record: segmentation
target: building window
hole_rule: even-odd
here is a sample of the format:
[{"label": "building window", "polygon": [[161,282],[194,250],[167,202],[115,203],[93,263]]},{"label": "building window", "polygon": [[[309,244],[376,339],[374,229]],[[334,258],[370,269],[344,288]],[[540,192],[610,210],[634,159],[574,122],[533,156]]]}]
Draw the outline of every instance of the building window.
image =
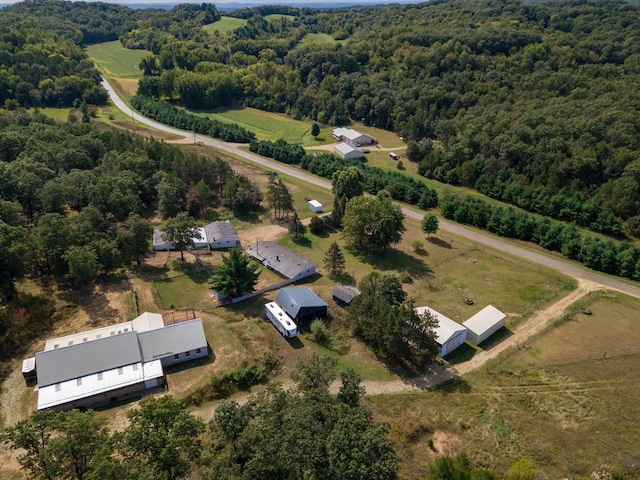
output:
[{"label": "building window", "polygon": [[189,351],[185,353],[186,358],[187,357],[190,356],[190,351]]},{"label": "building window", "polygon": [[111,331],[110,334],[112,336],[116,335],[115,334],[115,331]]},{"label": "building window", "polygon": [[125,328],[124,331],[125,333],[128,332],[128,328]]},{"label": "building window", "polygon": [[197,348],[199,349],[196,349],[196,353],[201,353],[201,348]]},{"label": "building window", "polygon": [[77,378],[77,386],[81,386],[82,384],[82,378]]},{"label": "building window", "polygon": [[58,392],[60,391],[60,384],[58,383],[56,384],[55,385],[55,391]]},{"label": "building window", "polygon": [[174,359],[179,359],[179,354],[175,354],[174,357]]},{"label": "building window", "polygon": [[102,335],[100,334],[98,334],[96,338],[99,339],[100,339]]},{"label": "building window", "polygon": [[87,342],[88,340],[89,339],[85,337],[84,339],[83,337],[83,343]]},{"label": "building window", "polygon": [[122,367],[118,367],[118,375],[123,375],[123,369]]},{"label": "building window", "polygon": [[133,364],[133,369],[134,371],[138,371],[138,364]]},{"label": "building window", "polygon": [[59,344],[55,344],[54,347],[54,349],[58,349],[59,348]]},{"label": "building window", "polygon": [[73,341],[69,341],[68,344],[69,346],[73,345],[74,342]]},{"label": "building window", "polygon": [[100,380],[104,379],[103,378],[103,373],[101,372],[100,371],[97,375],[97,379]]}]

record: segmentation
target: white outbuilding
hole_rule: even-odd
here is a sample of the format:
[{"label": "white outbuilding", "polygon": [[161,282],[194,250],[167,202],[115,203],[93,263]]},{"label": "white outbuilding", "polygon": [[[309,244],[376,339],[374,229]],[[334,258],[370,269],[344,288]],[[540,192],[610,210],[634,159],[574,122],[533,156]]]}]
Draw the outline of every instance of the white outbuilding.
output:
[{"label": "white outbuilding", "polygon": [[416,313],[421,314],[428,313],[435,317],[438,322],[438,326],[435,330],[436,340],[440,347],[439,354],[442,358],[466,342],[467,328],[442,314],[426,306],[415,308]]},{"label": "white outbuilding", "polygon": [[317,213],[321,213],[322,211],[323,206],[319,201],[315,200],[310,200],[306,203],[308,203],[308,207],[310,211]]},{"label": "white outbuilding", "polygon": [[498,330],[505,326],[506,314],[489,304],[462,324],[468,329],[467,339],[477,345],[486,340]]},{"label": "white outbuilding", "polygon": [[364,157],[364,153],[360,150],[351,146],[348,144],[343,142],[338,144],[334,146],[334,153],[341,158],[346,159],[356,159]]}]

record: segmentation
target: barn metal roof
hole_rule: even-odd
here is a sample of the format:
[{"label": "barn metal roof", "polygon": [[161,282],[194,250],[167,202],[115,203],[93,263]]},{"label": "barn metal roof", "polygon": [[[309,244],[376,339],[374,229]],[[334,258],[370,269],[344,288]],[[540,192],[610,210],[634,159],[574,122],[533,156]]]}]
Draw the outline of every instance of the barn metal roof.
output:
[{"label": "barn metal roof", "polygon": [[175,324],[167,325],[163,328],[140,333],[137,337],[139,342],[142,358],[144,362],[149,362],[153,360],[201,348],[206,348],[207,344],[201,319],[196,319],[180,322]]},{"label": "barn metal roof", "polygon": [[275,242],[264,241],[260,241],[249,247],[246,252],[265,266],[279,273],[285,277],[290,279],[295,277],[300,273],[311,268],[315,273],[316,265],[303,257],[280,245]]},{"label": "barn metal roof", "polygon": [[446,342],[455,337],[461,332],[465,331],[467,328],[444,315],[434,310],[427,306],[423,306],[421,307],[416,307],[415,310],[420,316],[425,313],[429,313],[437,319],[438,323],[438,327],[434,329],[436,336],[436,340],[439,345],[443,346]]},{"label": "barn metal roof", "polygon": [[308,288],[282,288],[276,297],[276,302],[290,315],[295,319],[301,309],[308,307],[328,307],[327,303],[310,289]]},{"label": "barn metal roof", "polygon": [[464,322],[463,323],[464,326],[476,334],[481,335],[502,321],[506,318],[506,314],[502,312],[492,305],[488,305]]}]

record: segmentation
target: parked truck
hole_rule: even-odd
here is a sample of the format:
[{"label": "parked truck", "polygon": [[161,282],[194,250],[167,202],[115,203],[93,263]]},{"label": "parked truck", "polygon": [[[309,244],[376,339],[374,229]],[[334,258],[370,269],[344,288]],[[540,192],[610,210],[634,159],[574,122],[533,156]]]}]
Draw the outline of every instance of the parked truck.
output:
[{"label": "parked truck", "polygon": [[278,304],[274,302],[270,302],[265,305],[265,314],[267,318],[278,330],[285,338],[292,338],[296,336],[297,332],[297,326],[289,316],[282,310]]}]

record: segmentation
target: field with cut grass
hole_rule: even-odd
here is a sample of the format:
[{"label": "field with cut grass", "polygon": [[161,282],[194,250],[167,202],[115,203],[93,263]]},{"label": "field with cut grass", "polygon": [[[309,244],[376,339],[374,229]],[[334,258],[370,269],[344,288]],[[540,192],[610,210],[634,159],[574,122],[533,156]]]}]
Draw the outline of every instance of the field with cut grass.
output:
[{"label": "field with cut grass", "polygon": [[282,14],[270,14],[263,17],[268,21],[282,19],[294,20],[296,17],[292,15]]},{"label": "field with cut grass", "polygon": [[299,44],[301,45],[314,44],[319,44],[321,45],[333,43],[339,43],[331,35],[322,33],[307,33],[302,39]]},{"label": "field with cut grass", "polygon": [[202,28],[209,34],[214,34],[215,32],[224,33],[246,25],[247,21],[246,19],[242,19],[231,17],[225,16],[221,16],[220,20],[211,24],[206,25]]},{"label": "field with cut grass", "polygon": [[125,49],[120,42],[116,41],[108,42],[92,45],[87,48],[87,54],[93,59],[96,64],[105,74],[116,77],[137,79],[142,76],[142,72],[138,66],[141,60],[144,56],[151,55],[151,52],[144,50]]}]

